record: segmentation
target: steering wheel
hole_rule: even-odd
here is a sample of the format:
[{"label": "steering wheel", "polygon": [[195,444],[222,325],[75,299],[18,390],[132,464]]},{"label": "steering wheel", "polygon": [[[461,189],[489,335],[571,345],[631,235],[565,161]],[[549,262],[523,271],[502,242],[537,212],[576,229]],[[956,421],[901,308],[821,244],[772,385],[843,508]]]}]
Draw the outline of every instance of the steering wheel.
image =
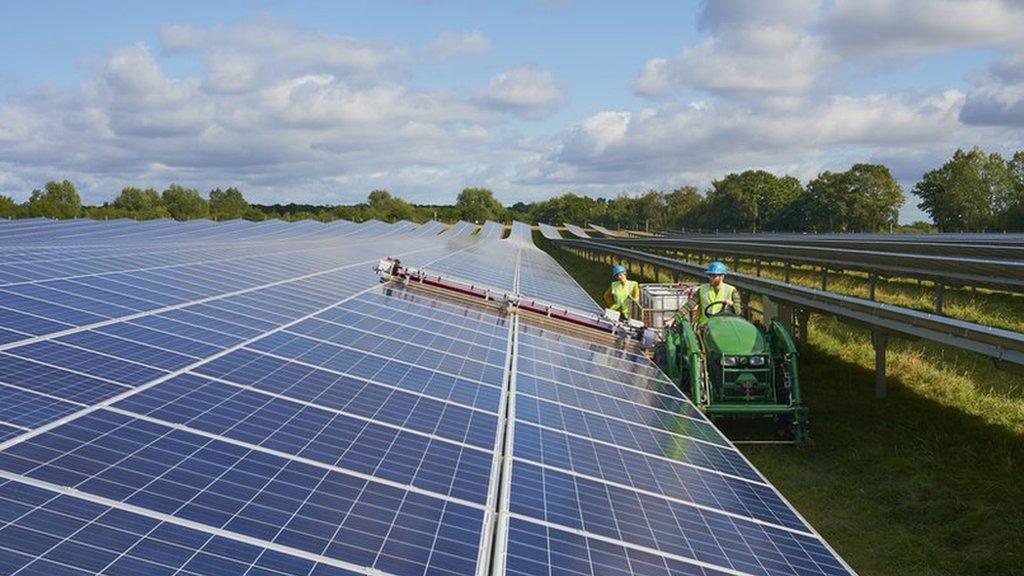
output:
[{"label": "steering wheel", "polygon": [[[707,305],[704,309],[704,313],[705,317],[712,317],[722,315],[734,316],[736,315],[730,307],[733,303],[725,301],[715,301]],[[714,313],[710,312],[715,306],[719,306],[721,309]]]}]

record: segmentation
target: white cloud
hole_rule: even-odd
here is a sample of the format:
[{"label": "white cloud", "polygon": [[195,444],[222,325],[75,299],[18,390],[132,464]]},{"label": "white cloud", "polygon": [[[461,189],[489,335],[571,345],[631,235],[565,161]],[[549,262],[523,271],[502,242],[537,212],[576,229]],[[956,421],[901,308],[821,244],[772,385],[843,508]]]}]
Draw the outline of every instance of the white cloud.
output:
[{"label": "white cloud", "polygon": [[490,51],[490,43],[484,34],[479,31],[464,33],[444,32],[427,45],[424,50],[424,54],[430,59],[438,61],[444,61],[458,56],[482,54]]},{"label": "white cloud", "polygon": [[476,99],[485,106],[529,118],[538,118],[548,114],[565,102],[566,97],[564,87],[556,80],[551,72],[530,66],[522,66],[498,74],[492,77],[487,85],[477,92]]},{"label": "white cloud", "polygon": [[647,62],[632,87],[638,94],[650,97],[662,97],[680,88],[692,88],[714,92],[746,95],[753,94],[801,94],[811,89],[828,60],[817,39],[791,27],[779,25],[768,27],[742,27],[714,37],[671,58],[654,58]]},{"label": "white cloud", "polygon": [[540,168],[521,175],[528,182],[557,181],[567,183],[643,182],[682,172],[714,176],[730,170],[783,165],[795,171],[809,174],[846,151],[869,156],[905,146],[952,143],[959,128],[957,116],[964,99],[963,94],[952,91],[936,96],[911,101],[880,94],[860,98],[834,97],[813,108],[788,112],[753,110],[747,107],[724,104],[695,107],[688,105],[669,105],[637,112],[611,111],[597,113],[564,133],[557,149],[542,160]]},{"label": "white cloud", "polygon": [[387,42],[332,35],[267,19],[261,18],[238,26],[202,29],[187,25],[170,25],[162,27],[161,38],[164,50],[171,54],[196,54],[202,58],[206,68],[205,82],[209,90],[215,92],[243,92],[256,89],[267,82],[306,73],[331,73],[350,82],[372,82],[398,74],[410,60],[410,49]]},{"label": "white cloud", "polygon": [[[336,202],[361,200],[370,188],[384,185],[376,175],[391,174],[411,188],[397,191],[412,199],[437,200],[437,189],[427,190],[428,182],[447,181],[453,198],[466,174],[489,174],[492,168],[524,155],[515,144],[491,130],[505,117],[468,94],[414,88],[406,79],[414,62],[407,47],[340,37],[263,20],[233,28],[200,29],[180,26],[164,28],[164,51],[203,62],[201,75],[170,78],[153,51],[141,43],[112,51],[85,82],[77,86],[41,88],[0,101],[0,191],[21,198],[50,178],[71,177],[83,189],[86,202],[109,201],[121,186],[130,184],[163,187],[172,182],[205,188],[231,184],[242,186],[254,198]],[[505,103],[524,113],[541,108],[551,100],[517,100],[512,89]]]},{"label": "white cloud", "polygon": [[735,26],[768,25],[773,26],[780,25],[801,26],[816,19],[822,0],[775,0],[769,5],[762,2],[747,0],[716,0],[706,2],[700,15],[699,22],[701,27],[714,31],[720,31]]},{"label": "white cloud", "polygon": [[1024,41],[1024,4],[1010,0],[836,0],[834,7],[824,17],[821,28],[831,47],[845,56],[860,57],[910,57],[972,47],[1019,45]]},{"label": "white cloud", "polygon": [[[490,50],[483,32],[447,32],[416,48],[393,42],[341,36],[264,19],[227,27],[165,26],[159,49],[134,44],[110,52],[81,85],[13,91],[0,103],[0,192],[22,198],[48,179],[69,177],[79,184],[89,202],[109,200],[122,185],[241,186],[250,199],[270,201],[349,202],[362,199],[368,190],[384,186],[413,201],[448,202],[463,185],[491,185],[503,200],[539,199],[566,189],[601,195],[686,184],[703,185],[729,171],[762,168],[810,179],[821,169],[843,169],[859,161],[888,162],[900,178],[914,179],[946,159],[955,148],[979,145],[1002,152],[1024,146],[1024,61],[1017,7],[996,0],[936,1],[927,9],[917,0],[903,2],[787,0],[771,3],[724,0],[707,3],[698,23],[705,37],[673,54],[651,54],[632,85],[634,92],[657,99],[637,109],[602,100],[592,108],[568,111],[579,120],[566,129],[533,122],[528,131],[547,130],[525,139],[516,133],[523,120],[546,118],[568,102],[566,85],[550,71],[534,65],[506,69],[470,91],[425,89],[415,80],[430,63]],[[898,91],[873,82],[878,63],[897,69],[927,55],[973,46],[992,46],[1003,56],[986,70],[971,73],[967,90],[953,77],[945,87]],[[192,69],[199,73],[175,77],[165,65],[168,56]],[[945,28],[959,20],[965,24],[955,35]],[[868,80],[850,90],[849,79]]]},{"label": "white cloud", "polygon": [[830,56],[823,50],[820,39],[807,29],[807,24],[818,16],[819,2],[815,0],[781,0],[768,5],[742,0],[726,0],[706,3],[700,17],[700,25],[711,33],[708,39],[671,57],[655,57],[646,63],[632,86],[635,92],[645,97],[658,98],[670,96],[683,89],[693,88],[728,96],[761,98],[766,96],[802,94],[811,89],[822,71],[830,62]]},{"label": "white cloud", "polygon": [[1024,53],[1009,56],[998,61],[991,66],[988,74],[969,91],[966,103],[959,116],[964,123],[976,125],[1024,127]]}]

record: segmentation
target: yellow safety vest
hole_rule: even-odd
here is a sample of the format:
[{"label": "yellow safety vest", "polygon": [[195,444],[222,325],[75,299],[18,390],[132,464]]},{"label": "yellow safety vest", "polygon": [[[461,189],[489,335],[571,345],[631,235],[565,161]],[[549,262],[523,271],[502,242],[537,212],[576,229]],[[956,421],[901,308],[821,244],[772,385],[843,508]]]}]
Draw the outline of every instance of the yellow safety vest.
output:
[{"label": "yellow safety vest", "polygon": [[618,281],[612,283],[610,289],[614,303],[610,307],[611,310],[619,311],[625,319],[629,319],[631,309],[630,300],[631,296],[638,287],[637,281],[627,281],[625,285]]},{"label": "yellow safety vest", "polygon": [[698,306],[698,325],[706,324],[707,320],[705,313],[705,308],[715,302],[733,302],[733,296],[735,291],[734,287],[723,282],[720,286],[717,292],[712,290],[710,284],[701,284],[698,290],[699,299]]}]

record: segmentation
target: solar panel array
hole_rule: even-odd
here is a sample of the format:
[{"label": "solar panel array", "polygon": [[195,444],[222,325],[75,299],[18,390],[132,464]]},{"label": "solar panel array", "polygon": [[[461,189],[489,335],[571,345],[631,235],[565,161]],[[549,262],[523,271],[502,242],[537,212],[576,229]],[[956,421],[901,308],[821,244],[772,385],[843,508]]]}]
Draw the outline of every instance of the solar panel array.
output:
[{"label": "solar panel array", "polygon": [[472,238],[401,224],[291,224],[59,223],[37,221],[0,224],[0,312],[5,333],[0,349],[0,574],[305,574],[851,574],[812,529],[644,356],[438,294],[378,284],[370,268],[384,254],[500,289],[557,298],[586,312],[599,310],[551,259],[531,245],[529,228],[516,224],[506,240],[495,240],[493,225]]}]

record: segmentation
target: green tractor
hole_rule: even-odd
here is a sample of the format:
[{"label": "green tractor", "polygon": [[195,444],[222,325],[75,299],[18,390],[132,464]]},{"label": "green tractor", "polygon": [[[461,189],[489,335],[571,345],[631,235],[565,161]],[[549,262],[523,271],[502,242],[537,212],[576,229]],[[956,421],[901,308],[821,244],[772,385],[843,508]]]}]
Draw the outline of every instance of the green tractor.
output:
[{"label": "green tractor", "polygon": [[771,441],[787,441],[802,445],[809,442],[807,409],[802,403],[797,360],[798,355],[793,340],[781,323],[773,319],[758,324],[735,314],[722,302],[714,302],[704,309],[708,321],[704,327],[696,329],[685,314],[676,314],[674,324],[663,333],[663,347],[659,347],[658,360],[667,374],[688,394],[693,402],[713,420],[738,419],[766,422],[774,425],[775,436]]}]

